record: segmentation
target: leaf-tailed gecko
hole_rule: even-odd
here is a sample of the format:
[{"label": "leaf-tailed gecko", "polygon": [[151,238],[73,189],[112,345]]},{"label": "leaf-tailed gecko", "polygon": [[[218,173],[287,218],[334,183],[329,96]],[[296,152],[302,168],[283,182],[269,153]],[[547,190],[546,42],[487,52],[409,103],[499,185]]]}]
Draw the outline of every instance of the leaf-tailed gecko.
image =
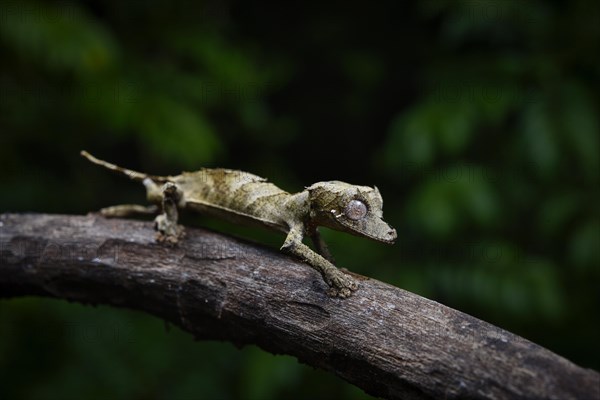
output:
[{"label": "leaf-tailed gecko", "polygon": [[[302,259],[319,272],[329,287],[328,295],[346,298],[359,287],[354,278],[334,266],[332,257],[318,230],[319,225],[392,245],[397,236],[395,230],[382,219],[382,198],[377,187],[358,186],[339,181],[318,182],[297,193],[291,194],[279,188],[265,179],[249,173],[226,169],[204,169],[194,172],[185,172],[176,176],[156,176],[126,169],[96,158],[82,150],[81,155],[94,163],[143,183],[146,189],[148,200],[153,206],[121,205],[101,209],[101,214],[108,217],[116,217],[134,214],[159,214],[155,219],[158,240],[174,244],[183,236],[183,229],[178,223],[178,209],[185,209],[212,215],[232,222],[257,225],[282,232],[287,235],[281,249]],[[305,235],[313,240],[316,252],[302,242]]]}]

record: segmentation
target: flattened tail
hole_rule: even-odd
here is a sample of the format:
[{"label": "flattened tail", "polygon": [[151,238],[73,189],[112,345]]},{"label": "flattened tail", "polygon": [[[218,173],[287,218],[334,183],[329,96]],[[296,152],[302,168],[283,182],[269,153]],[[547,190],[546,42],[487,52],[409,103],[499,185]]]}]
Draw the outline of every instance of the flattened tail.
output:
[{"label": "flattened tail", "polygon": [[108,162],[98,159],[83,149],[80,154],[94,164],[99,165],[105,168],[120,174],[124,175],[133,180],[141,182],[148,178],[156,182],[161,183],[167,182],[171,180],[171,177],[167,176],[159,176],[151,175],[139,172],[124,168]]}]

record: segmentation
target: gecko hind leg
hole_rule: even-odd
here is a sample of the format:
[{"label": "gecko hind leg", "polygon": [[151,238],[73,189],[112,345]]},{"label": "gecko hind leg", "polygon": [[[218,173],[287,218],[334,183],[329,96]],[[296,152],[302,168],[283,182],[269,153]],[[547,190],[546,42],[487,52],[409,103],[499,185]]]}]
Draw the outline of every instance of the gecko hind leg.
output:
[{"label": "gecko hind leg", "polygon": [[155,204],[148,206],[133,204],[127,204],[119,205],[103,208],[99,211],[101,215],[108,218],[123,217],[134,215],[155,215],[160,212],[160,208],[156,204],[160,203],[162,199],[162,192],[159,186],[154,181],[149,178],[144,178],[143,183],[147,192],[147,200],[150,202]]},{"label": "gecko hind leg", "polygon": [[182,196],[181,190],[173,182],[167,182],[162,189],[162,213],[155,218],[155,228],[157,231],[156,241],[175,245],[179,239],[183,237],[184,233],[183,227],[177,224],[178,218],[178,208],[177,208]]},{"label": "gecko hind leg", "polygon": [[122,205],[117,205],[109,207],[103,208],[99,211],[101,215],[108,218],[125,217],[133,215],[154,215],[159,212],[159,208],[155,205],[145,206],[133,204],[124,204]]}]

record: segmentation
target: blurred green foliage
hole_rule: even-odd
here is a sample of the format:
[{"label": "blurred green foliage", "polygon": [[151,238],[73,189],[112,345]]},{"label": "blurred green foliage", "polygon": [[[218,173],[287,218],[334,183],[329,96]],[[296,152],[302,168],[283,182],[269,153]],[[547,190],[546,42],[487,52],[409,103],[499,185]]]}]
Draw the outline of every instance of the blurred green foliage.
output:
[{"label": "blurred green foliage", "polygon": [[[106,205],[143,201],[143,189],[85,163],[78,155],[80,148],[131,168],[162,174],[216,165],[258,173],[292,192],[316,181],[338,179],[358,184],[377,184],[384,196],[386,218],[399,232],[398,244],[388,247],[333,232],[324,232],[340,265],[415,292],[471,314],[537,342],[583,366],[600,369],[598,308],[600,304],[599,129],[600,28],[598,3],[590,1],[440,0],[290,7],[285,4],[259,6],[248,2],[197,2],[189,0],[42,2],[1,0],[0,7],[0,135],[1,182],[0,211],[83,213]],[[293,357],[273,356],[251,347],[239,350],[228,344],[196,342],[176,328],[165,329],[160,320],[135,312],[42,299],[17,299],[0,301],[0,399],[101,398],[142,399],[233,398],[366,398],[365,394],[331,375],[300,365]],[[282,237],[198,217],[188,217],[188,225],[204,225],[277,246]]]}]

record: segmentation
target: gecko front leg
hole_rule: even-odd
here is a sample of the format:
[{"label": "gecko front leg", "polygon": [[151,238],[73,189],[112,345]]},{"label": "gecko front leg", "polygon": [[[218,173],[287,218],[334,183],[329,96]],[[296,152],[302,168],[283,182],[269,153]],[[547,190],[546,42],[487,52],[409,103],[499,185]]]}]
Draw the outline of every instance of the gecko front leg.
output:
[{"label": "gecko front leg", "polygon": [[183,237],[184,232],[183,227],[177,224],[178,218],[178,205],[181,200],[183,194],[176,184],[169,182],[162,187],[162,209],[163,213],[159,215],[155,218],[155,229],[158,231],[157,236],[157,241],[161,242],[165,242],[169,244],[176,244],[181,237]]},{"label": "gecko front leg", "polygon": [[299,227],[295,227],[290,230],[282,247],[281,250],[288,252],[306,261],[312,267],[321,273],[322,277],[330,287],[328,294],[333,297],[338,297],[345,298],[350,296],[352,292],[358,289],[358,283],[349,275],[344,273],[325,258],[315,252],[306,245],[302,243],[303,235],[303,229]]}]

